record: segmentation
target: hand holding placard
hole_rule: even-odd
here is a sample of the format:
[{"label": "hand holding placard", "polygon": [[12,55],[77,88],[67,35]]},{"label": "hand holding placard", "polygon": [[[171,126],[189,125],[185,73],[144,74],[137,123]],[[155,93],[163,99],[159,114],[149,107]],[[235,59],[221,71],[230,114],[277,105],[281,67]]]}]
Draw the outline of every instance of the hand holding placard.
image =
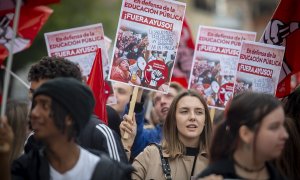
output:
[{"label": "hand holding placard", "polygon": [[[128,115],[129,119],[133,120],[133,115],[136,102],[138,93],[138,90],[139,88],[135,86],[133,90],[132,97],[130,103]],[[129,135],[129,134],[125,131],[123,135],[122,134],[122,138],[127,139],[128,139]],[[124,120],[126,120],[125,118]]]}]

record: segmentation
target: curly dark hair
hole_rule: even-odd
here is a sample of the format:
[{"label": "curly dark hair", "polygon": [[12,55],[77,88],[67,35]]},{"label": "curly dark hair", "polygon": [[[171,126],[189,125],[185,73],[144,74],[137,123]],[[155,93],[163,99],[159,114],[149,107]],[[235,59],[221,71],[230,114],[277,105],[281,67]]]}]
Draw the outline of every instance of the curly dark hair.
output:
[{"label": "curly dark hair", "polygon": [[53,79],[57,77],[72,77],[80,81],[82,81],[82,76],[81,71],[78,64],[76,64],[66,59],[58,57],[50,57],[44,56],[40,61],[33,65],[31,67],[28,74],[28,80],[29,82],[33,81],[37,81],[41,79]]}]

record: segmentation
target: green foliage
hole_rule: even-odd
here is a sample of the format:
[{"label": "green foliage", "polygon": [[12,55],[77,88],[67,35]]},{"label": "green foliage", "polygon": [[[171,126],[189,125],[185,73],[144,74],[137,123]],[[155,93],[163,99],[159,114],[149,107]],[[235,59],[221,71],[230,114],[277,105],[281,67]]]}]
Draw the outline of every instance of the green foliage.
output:
[{"label": "green foliage", "polygon": [[42,56],[46,56],[47,52],[44,37],[44,33],[49,32],[71,28],[94,24],[97,23],[102,23],[104,28],[104,34],[114,41],[116,31],[120,12],[121,4],[121,0],[83,0],[79,1],[69,0],[61,0],[61,3],[57,4],[49,5],[54,11],[48,20],[35,39],[31,47],[21,52],[14,55],[13,68],[13,72],[21,68],[28,64],[38,61]]}]

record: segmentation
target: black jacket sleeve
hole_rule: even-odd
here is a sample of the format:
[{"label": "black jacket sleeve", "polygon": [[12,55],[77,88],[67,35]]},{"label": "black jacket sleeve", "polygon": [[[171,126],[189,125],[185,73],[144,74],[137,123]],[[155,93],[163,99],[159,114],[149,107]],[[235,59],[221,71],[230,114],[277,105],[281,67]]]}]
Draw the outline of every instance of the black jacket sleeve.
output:
[{"label": "black jacket sleeve", "polygon": [[131,178],[131,174],[134,169],[130,164],[126,164],[121,162],[118,162],[109,158],[106,154],[100,154],[100,160],[96,166],[96,167],[92,176],[91,180],[99,180],[97,179],[106,180],[130,180]]},{"label": "black jacket sleeve", "polygon": [[41,149],[33,149],[27,154],[22,155],[21,157],[17,159],[12,163],[11,170],[12,180],[39,180],[43,179],[44,180],[48,180],[50,179],[49,170],[49,164],[46,158],[43,154],[43,150]]},{"label": "black jacket sleeve", "polygon": [[82,132],[79,137],[79,143],[83,148],[90,149],[94,149],[99,151],[104,152],[109,155],[109,157],[117,161],[121,162],[128,163],[128,160],[121,141],[120,137],[112,130],[109,127],[102,123],[100,121],[96,116],[93,116],[90,120],[87,125]]}]

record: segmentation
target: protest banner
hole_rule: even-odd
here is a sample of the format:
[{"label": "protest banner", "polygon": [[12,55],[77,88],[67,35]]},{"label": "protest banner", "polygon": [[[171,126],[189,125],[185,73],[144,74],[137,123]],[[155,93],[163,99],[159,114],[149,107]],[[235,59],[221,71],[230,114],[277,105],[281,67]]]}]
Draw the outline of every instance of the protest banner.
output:
[{"label": "protest banner", "polygon": [[[106,98],[107,100],[106,99],[106,104],[110,105],[118,103],[117,102],[116,96],[115,94],[112,86],[112,82],[107,80],[109,78],[107,77],[106,76],[105,85],[105,94],[108,94],[108,98]],[[105,36],[104,35],[105,45],[108,55],[109,50],[111,46],[112,41],[109,37]],[[107,71],[106,75],[108,75],[108,71],[110,70],[105,70]],[[106,67],[109,68],[109,66]]]},{"label": "protest banner", "polygon": [[116,38],[113,53],[110,72],[109,76],[110,80],[125,83],[146,89],[168,92],[169,86],[179,42],[186,5],[185,3],[168,0],[123,0]]},{"label": "protest banner", "polygon": [[50,56],[54,56],[66,58],[74,62],[79,64],[82,69],[83,76],[88,76],[90,72],[96,53],[96,51],[99,47],[101,50],[102,58],[103,72],[104,77],[108,77],[106,76],[108,68],[108,57],[107,52],[105,47],[104,32],[103,27],[101,23],[97,24],[58,31],[52,32],[44,33],[48,54]]},{"label": "protest banner", "polygon": [[244,91],[253,91],[262,93],[266,93],[270,94],[275,95],[276,90],[279,79],[280,71],[282,66],[285,49],[285,47],[266,44],[257,42],[243,41],[239,58],[236,77],[235,82],[234,91],[234,95]]},{"label": "protest banner", "polygon": [[108,52],[111,46],[112,41],[109,37],[105,36],[104,35],[105,47],[107,51]]},{"label": "protest banner", "polygon": [[108,104],[116,104],[116,99],[114,95],[113,90],[111,87],[111,82],[107,81],[108,77],[109,68],[107,47],[109,47],[111,40],[107,37],[104,36],[104,32],[103,27],[101,23],[87,26],[57,31],[53,32],[45,33],[45,38],[47,47],[48,55],[53,56],[63,57],[68,59],[80,65],[84,77],[88,78],[95,58],[97,49],[99,48],[101,49],[102,63],[102,71],[106,86],[105,92],[110,94],[107,103]]},{"label": "protest banner", "polygon": [[280,74],[279,81],[276,94],[277,97],[282,98],[289,95],[293,90],[291,86],[291,77],[296,74],[300,72],[299,53],[300,39],[300,0],[281,0],[278,5],[273,15],[268,24],[262,37],[261,38],[260,42],[276,45],[285,46],[285,54]]},{"label": "protest banner", "polygon": [[242,40],[254,41],[256,37],[256,33],[254,32],[242,31],[230,29],[218,28],[214,27],[200,26],[198,32],[193,61],[192,69],[189,82],[189,88],[194,89],[204,96],[209,106],[223,110],[226,104],[233,94],[234,81]]}]

